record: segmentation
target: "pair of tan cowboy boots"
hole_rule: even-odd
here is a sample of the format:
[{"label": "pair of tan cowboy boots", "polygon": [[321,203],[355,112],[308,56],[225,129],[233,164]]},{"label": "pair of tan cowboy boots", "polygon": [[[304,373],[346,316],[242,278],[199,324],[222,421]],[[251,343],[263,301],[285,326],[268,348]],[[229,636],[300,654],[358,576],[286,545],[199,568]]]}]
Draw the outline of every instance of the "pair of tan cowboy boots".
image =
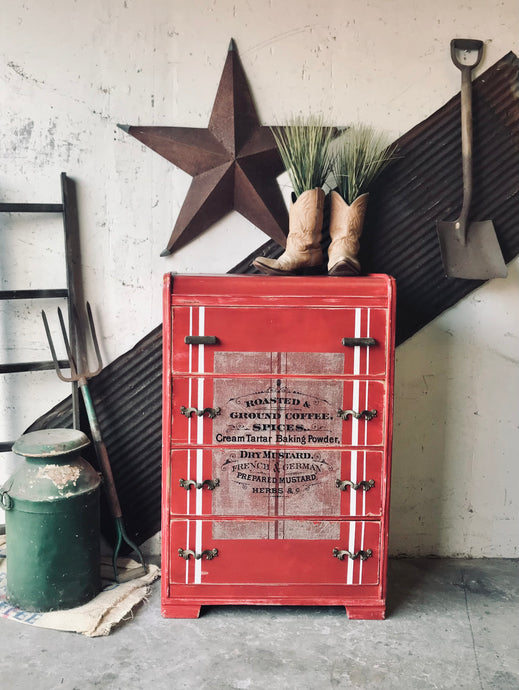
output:
[{"label": "pair of tan cowboy boots", "polygon": [[[277,259],[271,259],[264,257],[257,257],[253,262],[254,267],[264,273],[274,275],[294,275],[326,272],[324,266],[325,262],[321,246],[325,193],[320,187],[302,193],[292,205],[289,212],[289,233],[287,239],[285,252]],[[360,274],[360,264],[357,258],[360,245],[359,241],[369,194],[362,194],[349,206],[338,193],[334,191],[331,195],[330,222],[330,236],[331,240],[328,250],[327,274],[333,276],[351,276]]]}]

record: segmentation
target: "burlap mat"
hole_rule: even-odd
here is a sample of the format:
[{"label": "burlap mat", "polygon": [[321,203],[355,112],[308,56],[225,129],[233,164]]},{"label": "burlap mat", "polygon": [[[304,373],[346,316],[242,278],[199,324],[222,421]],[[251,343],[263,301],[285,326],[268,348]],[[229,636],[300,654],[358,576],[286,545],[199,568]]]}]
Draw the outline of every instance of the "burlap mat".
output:
[{"label": "burlap mat", "polygon": [[109,580],[113,575],[110,558],[102,559],[101,571],[104,587],[100,594],[85,605],[66,610],[40,613],[28,612],[12,606],[6,599],[7,570],[6,547],[6,535],[0,535],[0,616],[13,621],[44,628],[81,633],[87,636],[106,636],[118,624],[133,617],[131,612],[137,604],[144,600],[149,593],[151,583],[160,577],[160,569],[155,565],[148,565],[148,572],[142,576],[132,579],[132,570],[139,569],[141,565],[131,559],[118,559],[119,584]]}]

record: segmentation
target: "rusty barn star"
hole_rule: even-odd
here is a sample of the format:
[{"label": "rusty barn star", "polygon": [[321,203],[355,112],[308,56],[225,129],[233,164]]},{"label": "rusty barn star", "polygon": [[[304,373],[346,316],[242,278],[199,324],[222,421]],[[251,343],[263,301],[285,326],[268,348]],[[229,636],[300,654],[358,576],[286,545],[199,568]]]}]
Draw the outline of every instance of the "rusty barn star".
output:
[{"label": "rusty barn star", "polygon": [[208,128],[201,128],[117,125],[122,129],[193,177],[191,184],[166,248],[160,256],[166,256],[187,244],[232,210],[238,212],[279,244],[285,247],[288,228],[288,213],[276,179],[284,168],[270,128],[260,125],[242,65],[237,54],[235,43],[232,39],[213,106]]}]

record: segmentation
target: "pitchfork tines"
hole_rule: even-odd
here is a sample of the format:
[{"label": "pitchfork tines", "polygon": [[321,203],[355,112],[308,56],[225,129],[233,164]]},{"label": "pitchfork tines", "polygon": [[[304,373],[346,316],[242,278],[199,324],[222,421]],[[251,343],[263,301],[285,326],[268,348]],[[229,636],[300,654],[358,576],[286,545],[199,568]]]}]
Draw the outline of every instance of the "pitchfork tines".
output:
[{"label": "pitchfork tines", "polygon": [[[86,309],[91,338],[97,361],[97,368],[92,371],[88,371],[87,356],[79,357],[79,366],[73,353],[72,352],[62,312],[58,306],[57,312],[70,368],[70,376],[65,376],[61,371],[52,338],[45,311],[42,311],[42,317],[49,346],[57,375],[63,382],[71,382],[75,381],[80,382],[94,377],[101,372],[103,365],[91,309],[89,302],[86,302]],[[75,318],[76,323],[80,322],[74,306]]]}]

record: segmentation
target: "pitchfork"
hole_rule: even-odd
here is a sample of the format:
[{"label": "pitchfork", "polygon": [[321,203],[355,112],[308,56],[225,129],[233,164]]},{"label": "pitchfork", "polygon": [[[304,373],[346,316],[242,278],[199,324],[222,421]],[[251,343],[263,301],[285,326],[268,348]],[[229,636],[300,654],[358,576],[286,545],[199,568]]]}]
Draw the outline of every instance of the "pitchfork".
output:
[{"label": "pitchfork", "polygon": [[[88,384],[88,379],[99,374],[103,366],[90,305],[87,301],[86,307],[91,337],[97,360],[97,368],[93,371],[88,371],[86,352],[79,359],[82,371],[78,371],[71,349],[61,309],[58,307],[58,315],[71,373],[68,378],[61,372],[45,312],[42,310],[42,317],[56,372],[59,378],[65,382],[77,381],[81,390],[86,409],[97,458],[102,472],[107,497],[111,513],[114,520],[116,532],[116,543],[114,548],[112,561],[116,581],[119,582],[117,563],[118,554],[123,541],[137,554],[143,570],[141,574],[147,571],[143,556],[139,548],[128,536],[125,530],[121,509],[106,447],[102,439],[100,428]],[[80,322],[76,313],[76,321]]]}]

